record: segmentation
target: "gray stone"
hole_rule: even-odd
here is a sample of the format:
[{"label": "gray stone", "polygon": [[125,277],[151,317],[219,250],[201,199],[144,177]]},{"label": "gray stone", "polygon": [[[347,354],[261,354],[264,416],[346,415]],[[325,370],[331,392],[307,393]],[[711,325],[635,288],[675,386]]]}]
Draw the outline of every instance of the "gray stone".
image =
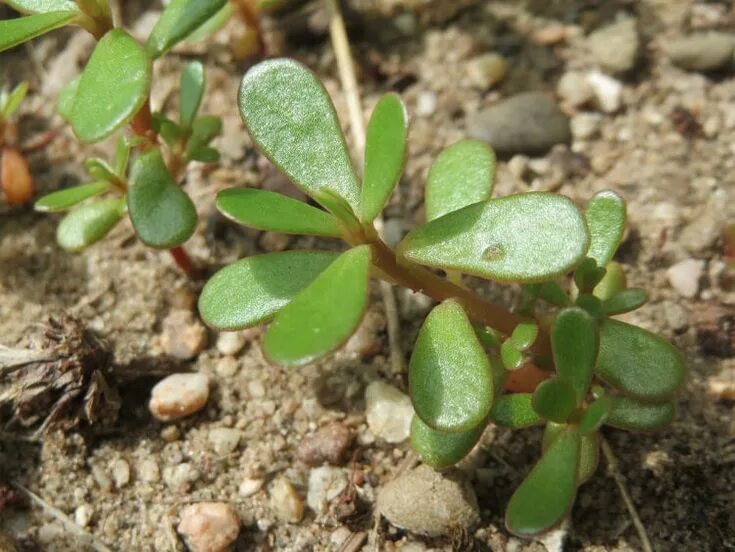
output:
[{"label": "gray stone", "polygon": [[637,29],[637,21],[631,17],[601,28],[590,34],[587,40],[588,49],[596,62],[607,71],[618,74],[628,72],[635,66],[640,48],[640,41]]},{"label": "gray stone", "polygon": [[548,95],[537,92],[526,92],[511,97],[475,115],[467,124],[467,132],[470,136],[484,141],[491,145],[499,155],[512,155],[517,153],[542,154],[558,143],[569,143],[571,139],[569,119]]},{"label": "gray stone", "polygon": [[669,58],[673,64],[683,69],[698,71],[712,71],[722,69],[732,64],[735,47],[735,35],[719,32],[704,32],[694,34],[671,42],[665,49]]},{"label": "gray stone", "polygon": [[377,498],[377,506],[380,513],[394,525],[412,532],[429,536],[437,536],[449,533],[458,529],[470,529],[479,522],[479,510],[475,493],[460,472],[454,471],[440,474],[424,464],[403,474],[380,489]]}]

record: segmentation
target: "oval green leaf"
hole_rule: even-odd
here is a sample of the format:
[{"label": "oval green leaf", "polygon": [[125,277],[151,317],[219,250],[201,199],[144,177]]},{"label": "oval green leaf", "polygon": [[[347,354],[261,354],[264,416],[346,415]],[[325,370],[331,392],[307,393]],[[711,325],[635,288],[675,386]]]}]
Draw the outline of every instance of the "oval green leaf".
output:
[{"label": "oval green leaf", "polygon": [[187,194],[182,191],[170,175],[159,150],[155,149],[139,155],[133,165],[131,172],[131,183],[128,193],[128,206],[130,217],[137,234],[143,243],[152,247],[166,249],[180,245],[192,235],[196,227],[197,217],[195,207]]},{"label": "oval green leaf", "polygon": [[574,389],[577,405],[585,398],[590,384],[598,352],[598,333],[596,321],[581,308],[573,307],[562,310],[557,316],[551,330],[551,340],[555,366],[560,378],[564,379]]},{"label": "oval green leaf", "polygon": [[428,177],[425,194],[426,214],[427,220],[430,221],[467,206],[490,198],[494,184],[496,165],[495,153],[486,144],[477,140],[465,139],[450,146],[441,152],[431,167]]},{"label": "oval green leaf", "polygon": [[610,412],[605,423],[610,426],[631,431],[652,431],[660,429],[671,423],[675,414],[675,408],[673,402],[655,403],[643,403],[630,398],[620,397],[613,397]]},{"label": "oval green leaf", "polygon": [[411,231],[398,246],[398,254],[412,262],[466,273],[497,281],[536,282],[564,274],[581,261],[588,247],[589,240],[584,219],[570,200],[562,196],[548,193],[525,193],[477,203],[445,215]]},{"label": "oval green leaf", "polygon": [[332,263],[307,287],[277,313],[264,338],[264,349],[266,356],[276,364],[292,366],[305,364],[332,351],[345,342],[358,326],[367,303],[369,269],[371,254],[369,246],[363,245],[349,250],[341,255]]},{"label": "oval green leaf", "polygon": [[492,405],[493,386],[490,363],[463,308],[455,300],[447,300],[432,310],[421,327],[409,365],[409,390],[416,414],[429,426],[439,431],[452,432],[464,432],[474,427],[487,417]]},{"label": "oval green leaf", "polygon": [[35,210],[42,212],[56,212],[68,209],[89,198],[102,193],[111,188],[110,182],[93,182],[57,191],[42,197],[36,202],[34,206]]},{"label": "oval green leaf", "polygon": [[683,383],[685,374],[685,365],[679,353],[672,345],[662,338],[641,328],[608,318],[600,326],[600,349],[597,362],[596,373],[599,377],[625,394],[647,401],[662,401],[672,396]]},{"label": "oval green leaf", "polygon": [[205,285],[199,299],[199,313],[203,320],[209,325],[222,330],[236,330],[255,326],[271,318],[305,288],[337,258],[338,253],[322,251],[288,251],[255,256],[240,260],[218,271]]},{"label": "oval green leaf", "polygon": [[369,223],[379,215],[400,178],[406,158],[406,144],[408,132],[408,116],[404,105],[399,96],[393,92],[383,96],[374,108],[367,129],[364,162],[363,181],[360,204],[361,221]]},{"label": "oval green leaf", "polygon": [[512,394],[506,394],[496,399],[490,414],[491,421],[497,425],[515,429],[519,429],[543,423],[544,421],[536,412],[533,408],[532,403],[532,394],[528,393],[514,393]]},{"label": "oval green leaf", "polygon": [[579,424],[580,430],[582,434],[588,434],[597,430],[604,422],[607,418],[610,412],[612,404],[611,400],[608,396],[603,396],[593,402],[587,407],[582,416]]},{"label": "oval green leaf", "polygon": [[521,351],[526,351],[532,346],[538,336],[539,331],[538,324],[534,321],[528,320],[520,323],[515,327],[511,335],[510,340],[515,348]]},{"label": "oval green leaf", "polygon": [[287,59],[275,59],[262,62],[250,69],[243,78],[239,94],[239,103],[242,116],[252,138],[260,150],[296,184],[308,194],[318,200],[317,194],[322,190],[329,190],[345,200],[355,213],[359,212],[360,189],[349,156],[343,135],[332,103],[326,91],[314,74],[298,62]]},{"label": "oval green leaf", "polygon": [[506,513],[506,527],[514,534],[523,537],[532,537],[552,528],[566,516],[573,502],[577,486],[577,475],[580,446],[580,434],[572,429],[566,429],[556,438],[531,472],[511,497]]},{"label": "oval green leaf", "polygon": [[78,252],[101,239],[119,222],[125,211],[125,198],[110,198],[86,204],[70,212],[58,225],[56,235],[57,241],[62,248],[71,252]]},{"label": "oval green leaf", "polygon": [[202,63],[198,61],[192,61],[187,64],[182,72],[180,90],[179,110],[180,116],[180,123],[183,128],[190,128],[198,112],[204,92],[205,86],[205,76],[204,67]]},{"label": "oval green leaf", "polygon": [[605,301],[626,288],[627,280],[623,269],[621,265],[614,261],[607,263],[605,275],[596,286],[593,292],[594,296],[600,299],[601,301]]},{"label": "oval green leaf", "polygon": [[70,123],[72,114],[72,111],[76,94],[81,79],[81,75],[77,75],[68,83],[62,88],[57,98],[56,105],[56,109],[59,114],[66,122]]},{"label": "oval green leaf", "polygon": [[588,204],[585,213],[587,223],[591,238],[590,248],[587,255],[595,260],[598,266],[603,267],[611,261],[622,239],[625,227],[626,215],[626,207],[622,198],[612,191],[606,190],[595,195]]},{"label": "oval green leaf", "polygon": [[179,42],[185,39],[219,11],[226,4],[227,0],[172,0],[165,9],[150,35],[146,44],[146,49],[152,58],[157,58],[170,49]]},{"label": "oval green leaf", "polygon": [[500,348],[500,355],[502,363],[505,369],[511,371],[519,368],[525,363],[525,358],[522,351],[518,350],[510,339],[503,342]]},{"label": "oval green leaf", "polygon": [[559,423],[566,422],[576,407],[576,399],[574,390],[568,382],[558,376],[546,380],[540,383],[533,394],[532,405],[537,414],[545,419]]},{"label": "oval green leaf", "polygon": [[292,234],[300,234],[339,237],[341,233],[336,219],[328,213],[302,202],[274,192],[249,188],[231,188],[218,193],[216,206],[227,217],[240,224],[257,229]]},{"label": "oval green leaf", "polygon": [[413,449],[424,463],[435,469],[442,469],[455,464],[465,457],[476,445],[483,433],[487,425],[485,420],[475,427],[465,432],[452,433],[437,431],[424,423],[418,416],[414,415],[411,426],[410,438]]},{"label": "oval green leaf", "polygon": [[602,303],[602,310],[607,315],[614,315],[632,311],[640,307],[648,301],[648,295],[645,289],[639,288],[626,288]]},{"label": "oval green leaf", "polygon": [[[588,480],[593,475],[597,468],[599,463],[600,435],[597,431],[589,434],[582,434],[580,438],[580,444],[579,459],[577,473],[577,483],[580,485]],[[557,437],[570,426],[563,424],[558,424],[550,422],[546,425],[542,441],[542,451],[545,453]]]},{"label": "oval green leaf", "polygon": [[79,12],[73,11],[62,11],[58,12],[41,13],[13,19],[0,20],[0,52],[9,49],[55,29],[71,23],[75,18],[79,16]]},{"label": "oval green leaf", "polygon": [[75,95],[70,117],[71,126],[79,140],[86,143],[99,141],[130,121],[145,102],[149,91],[151,72],[151,61],[140,44],[127,33],[119,29],[115,29],[108,32],[98,43],[83,72]]},{"label": "oval green leaf", "polygon": [[223,7],[188,36],[187,41],[191,43],[195,43],[203,40],[209,37],[223,27],[230,19],[235,8],[234,4],[227,2]]},{"label": "oval green leaf", "polygon": [[68,11],[80,13],[77,4],[72,0],[3,0],[3,3],[24,14],[32,14],[54,12]]}]

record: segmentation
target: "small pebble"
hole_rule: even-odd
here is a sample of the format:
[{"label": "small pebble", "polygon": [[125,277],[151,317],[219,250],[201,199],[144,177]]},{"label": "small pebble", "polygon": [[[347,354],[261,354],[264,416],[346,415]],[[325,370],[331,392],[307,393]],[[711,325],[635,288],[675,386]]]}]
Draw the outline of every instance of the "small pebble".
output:
[{"label": "small pebble", "polygon": [[220,427],[210,430],[208,437],[211,444],[215,452],[219,455],[226,455],[235,451],[239,445],[242,434],[240,430],[231,428]]},{"label": "small pebble", "polygon": [[259,380],[252,380],[248,382],[248,391],[251,397],[256,398],[261,398],[265,396],[265,387],[263,383]]},{"label": "small pebble", "polygon": [[202,409],[207,402],[209,395],[209,379],[206,375],[197,373],[182,373],[169,375],[153,387],[149,404],[150,411],[158,420],[165,421],[177,420],[193,414]]},{"label": "small pebble", "polygon": [[123,487],[129,483],[130,479],[130,467],[127,461],[123,459],[118,459],[113,462],[111,470],[112,472],[112,477],[116,487],[119,488]]},{"label": "small pebble", "polygon": [[622,104],[622,83],[614,78],[599,72],[593,72],[587,75],[587,82],[593,91],[597,105],[604,113],[613,113],[619,110]]},{"label": "small pebble", "polygon": [[572,117],[571,122],[570,120],[572,134],[575,140],[585,140],[595,137],[600,131],[603,119],[601,115],[597,113],[581,112]]},{"label": "small pebble", "polygon": [[316,466],[326,462],[335,465],[343,464],[347,452],[354,439],[354,435],[351,430],[341,423],[334,422],[320,428],[315,432],[303,438],[297,450],[297,455],[299,459],[309,465]]},{"label": "small pebble", "polygon": [[410,427],[414,412],[410,398],[392,385],[377,380],[368,385],[365,392],[367,424],[372,433],[377,437],[381,438],[390,443],[400,443],[410,436]]},{"label": "small pebble", "polygon": [[174,425],[170,425],[165,427],[161,431],[161,438],[168,443],[175,442],[181,438],[181,433],[178,427]]},{"label": "small pebble", "polygon": [[235,331],[233,332],[221,332],[218,336],[216,346],[219,352],[224,355],[235,355],[243,349],[246,343],[246,336],[241,332]]},{"label": "small pebble", "polygon": [[435,113],[438,101],[436,93],[429,91],[423,91],[418,96],[416,102],[416,116],[428,117]]},{"label": "small pebble", "polygon": [[601,28],[590,34],[587,40],[587,45],[594,60],[604,69],[614,74],[624,73],[631,70],[635,66],[640,48],[640,40],[637,29],[637,21],[633,18],[626,18]]},{"label": "small pebble", "polygon": [[79,506],[75,509],[74,516],[75,521],[79,526],[83,527],[87,527],[90,523],[92,519],[94,513],[93,509],[91,505],[86,503]]},{"label": "small pebble", "polygon": [[240,484],[238,488],[238,494],[242,497],[246,498],[252,496],[258,492],[262,487],[264,483],[264,480],[255,478],[245,478]]},{"label": "small pebble", "polygon": [[699,290],[700,280],[704,272],[705,262],[701,260],[693,259],[686,259],[669,267],[667,271],[667,276],[670,284],[681,296],[688,298],[694,298],[697,294]]},{"label": "small pebble", "polygon": [[219,359],[216,364],[215,369],[217,373],[220,377],[226,378],[234,376],[237,373],[239,365],[237,360],[231,356],[227,356]]},{"label": "small pebble", "polygon": [[187,489],[188,485],[198,480],[201,475],[198,469],[195,468],[194,465],[188,462],[184,462],[176,465],[165,467],[163,471],[163,478],[166,484],[173,490],[178,492]]},{"label": "small pebble", "polygon": [[288,523],[298,523],[303,519],[304,513],[304,504],[302,499],[288,480],[284,477],[279,477],[272,484],[270,490],[270,504],[275,515],[282,521]]},{"label": "small pebble", "polygon": [[188,547],[194,552],[221,552],[229,549],[230,545],[236,540],[240,531],[240,518],[236,509],[230,504],[219,502],[202,502],[188,506],[182,513],[181,520],[177,529],[186,541]]},{"label": "small pebble", "polygon": [[137,473],[140,480],[145,482],[152,483],[160,481],[160,470],[156,461],[152,459],[144,459],[137,465]]},{"label": "small pebble", "polygon": [[185,360],[191,359],[198,355],[207,344],[207,331],[204,325],[196,319],[190,310],[175,309],[170,312],[163,321],[161,343],[166,353],[178,359]]},{"label": "small pebble", "polygon": [[369,311],[365,316],[355,332],[348,340],[345,346],[344,351],[352,353],[356,353],[362,356],[372,356],[378,354],[382,348],[382,343],[379,334],[385,330],[386,322],[384,317],[379,311]]},{"label": "small pebble", "polygon": [[721,32],[700,32],[670,42],[665,48],[666,53],[673,64],[683,69],[702,72],[719,70],[733,65],[733,52],[735,48],[735,35]]},{"label": "small pebble", "polygon": [[568,71],[562,75],[557,84],[557,93],[560,97],[566,106],[574,107],[578,107],[590,101],[593,97],[593,93],[592,89],[587,81],[586,75],[577,71]]},{"label": "small pebble", "polygon": [[544,46],[549,46],[557,44],[564,41],[567,36],[568,30],[566,26],[559,24],[553,23],[542,28],[534,32],[532,36],[532,41],[536,44]]},{"label": "small pebble", "polygon": [[352,535],[352,531],[348,528],[344,526],[340,526],[331,533],[330,538],[330,543],[335,549],[339,549],[347,540]]},{"label": "small pebble", "polygon": [[471,85],[480,90],[487,90],[500,81],[505,75],[507,67],[506,61],[500,54],[494,53],[487,53],[474,57],[468,61],[465,68],[465,73]]},{"label": "small pebble", "polygon": [[328,506],[332,499],[340,495],[347,486],[348,482],[347,476],[344,469],[326,466],[312,469],[309,475],[307,497],[307,503],[310,508],[318,514],[326,513]]},{"label": "small pebble", "polygon": [[290,237],[285,234],[269,231],[263,233],[258,241],[262,249],[268,252],[279,252],[285,250],[288,246],[290,242]]}]

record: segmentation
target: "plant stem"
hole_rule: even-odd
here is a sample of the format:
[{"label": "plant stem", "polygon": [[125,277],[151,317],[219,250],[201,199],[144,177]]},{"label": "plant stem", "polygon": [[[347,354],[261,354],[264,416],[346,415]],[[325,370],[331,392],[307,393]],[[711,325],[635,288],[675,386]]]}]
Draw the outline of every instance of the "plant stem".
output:
[{"label": "plant stem", "polygon": [[199,271],[194,265],[191,259],[181,245],[168,250],[170,254],[177,266],[193,280],[197,280],[200,276]]}]

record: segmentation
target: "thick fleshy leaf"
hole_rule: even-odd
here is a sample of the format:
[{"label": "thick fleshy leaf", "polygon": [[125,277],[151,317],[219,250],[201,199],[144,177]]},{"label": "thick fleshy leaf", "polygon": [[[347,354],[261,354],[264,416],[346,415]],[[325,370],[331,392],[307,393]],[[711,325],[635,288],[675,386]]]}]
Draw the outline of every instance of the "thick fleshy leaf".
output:
[{"label": "thick fleshy leaf", "polygon": [[72,0],[4,0],[0,3],[5,3],[14,9],[24,14],[30,14],[54,12],[69,11],[73,12],[75,11],[79,13],[79,9],[76,3]]},{"label": "thick fleshy leaf", "polygon": [[[593,475],[597,468],[599,463],[600,436],[598,432],[594,432],[587,434],[582,434],[580,440],[579,460],[577,472],[577,483],[580,485],[588,480]],[[542,451],[545,453],[557,437],[569,427],[565,424],[558,424],[551,422],[546,425],[542,442]]]},{"label": "thick fleshy leaf", "polygon": [[332,103],[326,91],[314,74],[298,62],[287,59],[275,59],[262,62],[250,69],[244,76],[239,93],[239,103],[242,116],[251,136],[260,150],[296,184],[315,199],[320,191],[329,190],[346,201],[355,213],[359,212],[360,189],[349,156],[343,135]]},{"label": "thick fleshy leaf", "polygon": [[615,320],[604,320],[600,327],[600,348],[595,372],[599,377],[625,394],[648,401],[662,401],[672,396],[683,383],[685,374],[685,365],[679,353],[672,345],[662,338],[641,328]]},{"label": "thick fleshy leaf", "polygon": [[611,410],[604,424],[623,429],[634,431],[654,431],[666,426],[674,419],[675,409],[673,402],[655,403],[643,403],[627,397],[613,397]]},{"label": "thick fleshy leaf", "polygon": [[35,210],[43,212],[56,212],[68,209],[87,199],[110,189],[111,185],[109,182],[92,182],[57,191],[44,196],[37,201],[34,206]]},{"label": "thick fleshy leaf", "polygon": [[533,408],[542,418],[559,423],[567,422],[576,405],[575,391],[567,381],[558,376],[546,380],[539,384],[533,395],[532,404]]},{"label": "thick fleshy leaf", "polygon": [[194,232],[197,221],[196,210],[189,196],[181,190],[169,173],[159,150],[155,149],[139,155],[133,165],[131,173],[131,183],[128,193],[128,206],[130,217],[137,234],[143,243],[152,247],[165,249],[177,246],[186,241]]},{"label": "thick fleshy leaf", "polygon": [[605,274],[605,268],[599,267],[594,259],[586,257],[575,270],[574,281],[580,293],[586,294],[591,293],[595,287],[603,278]]},{"label": "thick fleshy leaf", "polygon": [[195,43],[203,40],[212,35],[224,26],[230,18],[235,8],[234,4],[228,1],[223,7],[188,36],[187,41],[191,43]]},{"label": "thick fleshy leaf", "polygon": [[125,198],[112,198],[88,203],[70,212],[58,225],[56,235],[57,241],[62,248],[68,251],[75,252],[80,251],[104,237],[121,219],[125,211]]},{"label": "thick fleshy leaf", "polygon": [[521,367],[525,363],[525,358],[522,351],[517,348],[509,338],[501,344],[500,350],[500,354],[503,365],[506,370],[515,370]]},{"label": "thick fleshy leaf", "polygon": [[559,307],[569,306],[571,303],[570,298],[561,286],[557,282],[549,281],[541,284],[539,288],[539,297],[545,301]]},{"label": "thick fleshy leaf", "polygon": [[441,152],[430,169],[426,186],[425,199],[427,220],[430,221],[467,206],[490,198],[494,184],[496,161],[494,153],[485,143],[470,139],[464,139],[450,146]]},{"label": "thick fleshy leaf", "polygon": [[408,130],[408,117],[405,107],[398,94],[390,93],[383,96],[376,105],[371,116],[367,130],[362,188],[360,204],[361,220],[369,223],[379,215],[400,178],[406,158],[406,145]]},{"label": "thick fleshy leaf", "polygon": [[106,161],[100,158],[93,157],[84,161],[84,165],[88,172],[94,179],[99,180],[113,181],[116,177],[115,169]]},{"label": "thick fleshy leaf", "polygon": [[532,537],[552,528],[566,516],[573,502],[577,486],[577,474],[580,445],[580,434],[571,428],[565,430],[556,438],[536,465],[511,498],[506,511],[506,526],[513,533],[522,537]]},{"label": "thick fleshy leaf", "polygon": [[302,202],[274,192],[249,188],[231,188],[218,193],[216,206],[224,215],[240,224],[261,230],[272,231],[290,234],[300,234],[339,237],[341,233],[336,219],[328,213]]},{"label": "thick fleshy leaf", "polygon": [[249,257],[236,262],[218,271],[204,286],[199,299],[199,314],[206,323],[221,330],[236,330],[255,326],[271,318],[305,288],[337,258],[338,253],[323,251],[287,251]]},{"label": "thick fleshy leaf", "polygon": [[487,425],[486,420],[468,431],[452,433],[437,431],[424,423],[418,416],[414,415],[411,426],[411,445],[423,462],[435,469],[442,469],[457,463],[468,454],[477,443],[482,435]]},{"label": "thick fleshy leaf", "polygon": [[468,431],[486,418],[492,405],[493,385],[489,360],[463,308],[455,300],[447,300],[432,310],[421,327],[409,365],[409,385],[411,398],[417,415],[429,426],[439,431],[456,432]]},{"label": "thick fleshy leaf", "polygon": [[70,118],[73,129],[80,141],[87,143],[99,141],[130,121],[145,102],[149,91],[151,72],[151,61],[140,44],[122,29],[112,29],[98,43],[81,76],[75,96]]},{"label": "thick fleshy leaf", "polygon": [[639,288],[626,288],[602,303],[602,309],[605,314],[610,315],[615,315],[620,314],[634,310],[645,304],[648,299],[648,295],[645,289]]},{"label": "thick fleshy leaf", "polygon": [[528,393],[513,393],[503,395],[495,400],[490,416],[491,421],[497,425],[517,429],[533,426],[545,422],[536,412],[533,408],[532,403],[532,394]]},{"label": "thick fleshy leaf", "polygon": [[609,397],[603,396],[591,403],[586,409],[582,416],[579,424],[580,430],[582,434],[588,434],[596,430],[602,425],[609,415],[612,403]]},{"label": "thick fleshy leaf", "polygon": [[152,58],[156,58],[160,56],[179,42],[185,39],[199,27],[226,5],[227,0],[172,0],[165,9],[150,35],[146,44],[146,49]]},{"label": "thick fleshy leaf", "polygon": [[181,78],[179,107],[180,117],[180,123],[182,127],[189,128],[192,124],[198,112],[204,92],[205,86],[205,78],[204,67],[202,63],[198,61],[192,61],[187,64],[183,70]]},{"label": "thick fleshy leaf", "polygon": [[57,97],[56,105],[56,109],[60,116],[67,122],[71,122],[72,111],[76,94],[81,78],[81,74],[75,77],[68,83],[64,86]]},{"label": "thick fleshy leaf", "polygon": [[562,310],[557,316],[551,330],[551,340],[555,366],[560,378],[564,379],[574,389],[577,405],[585,398],[590,384],[598,352],[598,333],[596,321],[581,308],[573,307]]},{"label": "thick fleshy leaf", "polygon": [[327,354],[342,345],[357,328],[367,304],[369,267],[371,254],[369,246],[363,245],[349,250],[341,255],[287,305],[277,313],[264,338],[264,350],[267,357],[277,364],[294,366],[304,364]]},{"label": "thick fleshy leaf", "polygon": [[70,23],[80,14],[74,11],[61,11],[59,12],[40,13],[12,19],[0,20],[0,52],[8,49]]},{"label": "thick fleshy leaf", "polygon": [[572,202],[563,196],[547,193],[526,193],[476,203],[443,216],[411,231],[398,246],[398,255],[416,263],[464,272],[492,280],[528,282],[546,280],[565,273],[581,261],[587,249],[589,240],[584,220]]},{"label": "thick fleshy leaf", "polygon": [[28,89],[28,81],[23,81],[16,86],[8,95],[4,102],[4,105],[0,106],[1,113],[0,114],[0,118],[9,118],[18,108],[26,96]]},{"label": "thick fleshy leaf", "polygon": [[528,320],[520,323],[515,327],[511,335],[510,340],[515,348],[521,351],[524,351],[530,348],[533,344],[538,336],[539,331],[538,324],[534,321]]},{"label": "thick fleshy leaf", "polygon": [[625,227],[626,213],[626,207],[622,198],[610,190],[606,190],[595,195],[588,204],[585,213],[591,239],[589,250],[586,254],[595,260],[598,266],[603,267],[611,261],[622,239]]}]

